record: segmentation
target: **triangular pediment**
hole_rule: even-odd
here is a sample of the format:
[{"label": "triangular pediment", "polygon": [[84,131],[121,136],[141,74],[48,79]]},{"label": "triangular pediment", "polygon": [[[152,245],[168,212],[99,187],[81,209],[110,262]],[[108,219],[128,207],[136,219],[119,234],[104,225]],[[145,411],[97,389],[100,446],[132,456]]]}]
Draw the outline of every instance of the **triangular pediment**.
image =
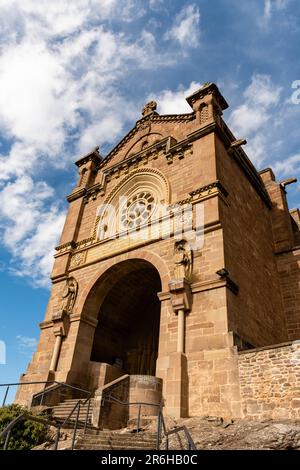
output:
[{"label": "triangular pediment", "polygon": [[154,112],[149,115],[144,117],[136,122],[136,124],[107,155],[100,164],[100,168],[106,168],[119,163],[142,151],[155,146],[170,136],[177,140],[172,131],[174,127],[174,124],[182,123],[184,125],[194,119],[194,113],[178,115],[160,115]]}]

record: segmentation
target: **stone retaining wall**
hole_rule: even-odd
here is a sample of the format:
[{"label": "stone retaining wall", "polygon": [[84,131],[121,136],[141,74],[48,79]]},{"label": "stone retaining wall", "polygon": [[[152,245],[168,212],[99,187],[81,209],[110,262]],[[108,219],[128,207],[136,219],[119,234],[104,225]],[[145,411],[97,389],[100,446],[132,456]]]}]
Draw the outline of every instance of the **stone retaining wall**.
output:
[{"label": "stone retaining wall", "polygon": [[242,403],[243,416],[255,419],[300,419],[300,341],[296,341],[292,343],[287,343],[266,348],[251,350],[239,353],[239,365],[240,387]]}]

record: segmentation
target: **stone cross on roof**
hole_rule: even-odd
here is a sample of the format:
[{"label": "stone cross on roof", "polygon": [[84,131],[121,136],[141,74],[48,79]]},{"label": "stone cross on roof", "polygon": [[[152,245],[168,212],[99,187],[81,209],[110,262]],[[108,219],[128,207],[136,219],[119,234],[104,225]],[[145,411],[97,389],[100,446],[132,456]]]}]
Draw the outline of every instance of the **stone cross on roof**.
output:
[{"label": "stone cross on roof", "polygon": [[155,101],[151,101],[145,105],[142,110],[142,113],[143,117],[153,113],[157,108],[157,103]]}]

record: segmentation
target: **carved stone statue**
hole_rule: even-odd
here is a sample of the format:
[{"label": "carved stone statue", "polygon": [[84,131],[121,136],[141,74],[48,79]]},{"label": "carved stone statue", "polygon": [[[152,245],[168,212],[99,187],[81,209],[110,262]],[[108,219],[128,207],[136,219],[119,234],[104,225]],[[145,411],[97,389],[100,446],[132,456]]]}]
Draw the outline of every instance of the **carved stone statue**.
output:
[{"label": "carved stone statue", "polygon": [[185,240],[175,241],[174,250],[175,273],[175,278],[178,279],[189,278],[191,274],[192,261],[191,256],[191,252],[188,247],[188,243]]},{"label": "carved stone statue", "polygon": [[102,207],[98,215],[99,219],[98,223],[97,224],[97,231],[96,229],[97,239],[99,240],[103,240],[106,238],[107,234],[108,226],[107,221],[108,215],[107,210]]},{"label": "carved stone statue", "polygon": [[103,221],[102,221],[98,224],[97,233],[97,237],[99,240],[103,240],[105,239],[108,228],[107,224]]},{"label": "carved stone statue", "polygon": [[142,110],[142,115],[145,116],[146,116],[154,112],[157,108],[157,103],[155,101],[151,101],[145,105]]},{"label": "carved stone statue", "polygon": [[66,280],[66,284],[63,291],[62,295],[61,310],[70,313],[72,312],[74,304],[76,299],[78,287],[78,284],[75,278],[71,277]]}]

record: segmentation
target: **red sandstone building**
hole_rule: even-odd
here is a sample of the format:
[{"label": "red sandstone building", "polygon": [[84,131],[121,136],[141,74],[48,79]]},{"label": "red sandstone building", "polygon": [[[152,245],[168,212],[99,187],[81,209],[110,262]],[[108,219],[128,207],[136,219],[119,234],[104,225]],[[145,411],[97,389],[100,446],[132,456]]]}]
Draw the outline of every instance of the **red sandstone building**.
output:
[{"label": "red sandstone building", "polygon": [[[300,418],[300,345],[294,341],[300,339],[300,220],[298,208],[289,212],[285,187],[290,181],[277,182],[271,168],[258,173],[242,148],[243,141],[236,140],[221,117],[228,105],[215,84],[207,84],[187,99],[192,113],[177,115],[158,115],[155,102],[148,104],[133,128],[104,159],[96,149],[76,162],[80,175],[77,185],[68,197],[69,208],[60,243],[56,250],[52,279],[53,286],[37,349],[22,381],[60,381],[91,391],[97,398],[110,388],[116,392],[126,381],[127,399],[159,403],[163,398],[165,413],[175,417],[211,415],[238,417],[242,416]],[[19,387],[16,402],[30,404],[33,394],[40,391],[41,385]],[[198,236],[202,243],[191,245],[185,234],[178,236],[187,219],[188,232]],[[99,413],[94,412],[94,423],[98,424]],[[150,220],[152,224],[151,236],[147,235]],[[163,213],[157,210],[158,205],[165,208]]]}]

